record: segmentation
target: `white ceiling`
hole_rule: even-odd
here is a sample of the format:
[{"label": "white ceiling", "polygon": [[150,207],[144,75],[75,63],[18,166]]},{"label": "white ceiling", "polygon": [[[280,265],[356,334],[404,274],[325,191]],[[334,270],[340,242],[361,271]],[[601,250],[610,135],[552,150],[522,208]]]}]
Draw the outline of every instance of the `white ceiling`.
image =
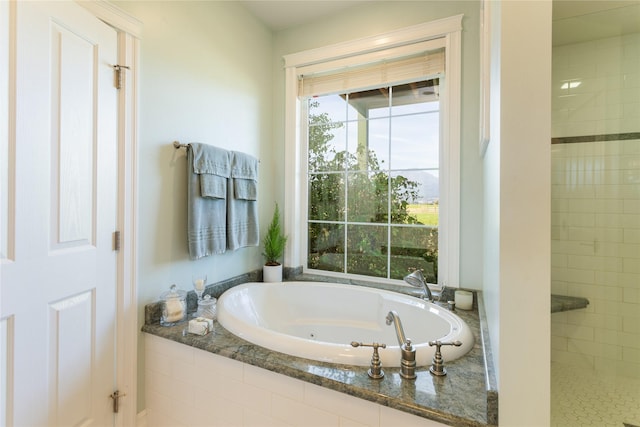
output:
[{"label": "white ceiling", "polygon": [[[640,0],[619,1],[615,0],[554,0],[553,5],[553,31],[554,45],[566,44],[636,32],[640,32]],[[239,0],[242,4],[271,29],[277,31],[293,27],[338,13],[348,8],[369,3],[376,0]]]},{"label": "white ceiling", "polygon": [[639,0],[603,0],[599,1],[595,0],[553,0],[553,19],[556,20],[595,13],[611,9],[616,9],[621,7],[640,4]]},{"label": "white ceiling", "polygon": [[244,4],[254,15],[274,31],[278,31],[300,25],[323,17],[332,15],[348,8],[366,3],[369,0],[299,0],[295,1],[285,0],[243,0],[239,2]]},{"label": "white ceiling", "polygon": [[582,42],[589,40],[594,40],[640,32],[640,0],[628,1],[600,1],[556,0],[553,4],[553,45],[559,45]]}]

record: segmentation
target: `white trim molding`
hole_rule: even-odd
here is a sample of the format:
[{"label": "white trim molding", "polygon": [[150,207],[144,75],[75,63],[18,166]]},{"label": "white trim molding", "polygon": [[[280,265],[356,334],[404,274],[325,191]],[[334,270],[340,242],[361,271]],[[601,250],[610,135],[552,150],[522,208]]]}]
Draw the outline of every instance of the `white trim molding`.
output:
[{"label": "white trim molding", "polygon": [[461,70],[462,66],[461,31],[455,31],[446,35],[446,41],[444,90],[446,94],[443,98],[444,109],[441,119],[443,133],[440,138],[447,143],[441,143],[441,165],[446,165],[447,171],[439,177],[445,181],[440,185],[445,191],[440,196],[439,228],[447,231],[438,233],[438,244],[439,258],[443,253],[446,261],[445,266],[439,265],[439,278],[440,284],[450,287],[459,287],[460,223],[460,154],[461,100]]},{"label": "white trim molding", "polygon": [[442,108],[442,141],[446,141],[440,160],[448,171],[441,184],[446,194],[446,207],[444,213],[442,203],[440,219],[442,229],[446,229],[446,239],[442,237],[438,247],[446,257],[446,267],[440,270],[439,281],[448,286],[459,287],[460,209],[460,159],[461,49],[462,15],[456,15],[447,18],[408,27],[394,31],[291,54],[284,56],[285,74],[285,203],[284,215],[285,229],[290,238],[285,255],[285,264],[293,267],[302,265],[305,258],[306,246],[306,227],[304,209],[306,205],[306,188],[302,188],[302,183],[306,182],[306,155],[301,142],[300,103],[298,96],[298,79],[303,69],[325,70],[329,62],[347,64],[357,57],[380,57],[379,53],[395,48],[401,49],[404,53],[424,49],[424,42],[445,45],[446,72],[442,88],[446,95]]},{"label": "white trim molding", "polygon": [[122,416],[118,417],[116,426],[125,426],[134,425],[137,408],[137,352],[139,335],[138,322],[137,283],[137,211],[138,188],[137,171],[138,135],[137,122],[138,112],[139,40],[127,32],[119,32],[119,62],[130,67],[125,73],[124,83],[119,94],[119,172],[120,180],[118,189],[120,208],[118,216],[118,228],[121,232],[121,249],[118,255],[119,270],[118,312],[118,328],[117,381],[121,390],[130,398],[122,408]]},{"label": "white trim molding", "polygon": [[14,314],[0,319],[0,426],[12,426],[14,422],[13,418],[14,396],[14,375],[13,377],[14,367],[15,351],[14,344],[15,336],[14,338],[15,321]]},{"label": "white trim molding", "polygon": [[91,12],[95,16],[122,32],[129,34],[137,38],[141,37],[143,26],[141,22],[121,9],[107,1],[103,0],[76,0],[76,2]]},{"label": "white trim molding", "polygon": [[136,427],[147,427],[147,420],[148,418],[146,409],[141,411],[137,414],[136,425],[135,423]]},{"label": "white trim molding", "polygon": [[120,392],[126,395],[122,401],[121,407],[116,419],[115,426],[131,426],[139,424],[137,410],[137,355],[139,332],[138,325],[136,252],[137,254],[137,187],[138,96],[139,88],[140,38],[142,34],[142,23],[116,6],[104,0],[76,1],[98,18],[115,28],[118,32],[118,65],[126,66],[122,87],[119,91],[118,106],[119,121],[118,138],[119,142],[118,175],[120,179],[118,185],[119,208],[118,217],[118,228],[121,234],[121,249],[118,254],[118,287],[117,362],[117,382]]},{"label": "white trim molding", "polygon": [[463,14],[454,16],[412,26],[386,33],[331,45],[291,54],[284,56],[285,68],[306,66],[322,62],[331,61],[351,56],[374,52],[401,46],[413,44],[443,37],[447,34],[454,32],[461,32]]},{"label": "white trim molding", "polygon": [[0,117],[2,121],[0,137],[0,181],[4,183],[0,189],[0,265],[13,262],[15,258],[15,221],[16,217],[15,210],[16,185],[15,170],[16,140],[15,116],[16,112],[16,37],[16,11],[17,5],[13,2],[1,1],[0,6],[0,68],[4,77],[0,84]]},{"label": "white trim molding", "polygon": [[484,156],[490,140],[490,91],[491,69],[491,1],[487,0],[481,0],[480,27],[480,124],[480,155]]}]

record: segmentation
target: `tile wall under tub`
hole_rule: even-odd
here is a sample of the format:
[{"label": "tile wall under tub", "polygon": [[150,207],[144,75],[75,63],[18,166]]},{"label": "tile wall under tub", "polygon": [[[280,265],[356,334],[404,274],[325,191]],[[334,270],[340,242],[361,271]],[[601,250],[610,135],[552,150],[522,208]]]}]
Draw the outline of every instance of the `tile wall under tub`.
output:
[{"label": "tile wall under tub", "polygon": [[146,378],[147,397],[146,406],[146,425],[156,427],[224,427],[308,427],[312,426],[333,427],[445,427],[443,424],[312,384],[156,336],[145,334]]}]

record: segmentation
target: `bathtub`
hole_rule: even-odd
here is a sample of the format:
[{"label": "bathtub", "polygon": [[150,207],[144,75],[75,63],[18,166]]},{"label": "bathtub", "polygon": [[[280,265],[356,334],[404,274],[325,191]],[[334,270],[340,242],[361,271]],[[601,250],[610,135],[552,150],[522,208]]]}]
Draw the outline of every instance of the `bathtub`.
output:
[{"label": "bathtub", "polygon": [[401,356],[394,326],[386,324],[385,319],[390,310],[395,310],[401,319],[406,336],[416,348],[416,360],[418,367],[431,365],[435,347],[428,346],[428,341],[439,340],[446,342],[457,340],[462,342],[461,347],[443,346],[441,350],[445,363],[463,356],[473,347],[474,338],[467,324],[455,314],[432,303],[398,293],[360,286],[315,282],[286,282],[282,283],[248,283],[231,288],[221,295],[218,301],[218,321],[228,331],[245,340],[268,349],[298,357],[330,363],[363,366],[369,366],[373,350],[368,347],[351,347],[351,341],[367,343],[377,342],[387,344],[386,349],[378,349],[383,367],[399,367]]}]

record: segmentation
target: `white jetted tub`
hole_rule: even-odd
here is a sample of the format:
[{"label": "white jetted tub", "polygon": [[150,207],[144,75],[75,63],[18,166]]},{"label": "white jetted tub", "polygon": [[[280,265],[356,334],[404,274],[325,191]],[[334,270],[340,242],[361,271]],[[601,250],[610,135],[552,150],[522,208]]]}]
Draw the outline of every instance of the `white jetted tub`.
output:
[{"label": "white jetted tub", "polygon": [[401,356],[394,324],[387,325],[385,320],[388,313],[393,309],[401,319],[406,338],[410,339],[416,350],[416,366],[427,366],[431,364],[435,348],[428,345],[429,341],[439,340],[443,342],[462,341],[461,347],[443,346],[441,350],[445,363],[463,356],[473,347],[474,338],[467,324],[455,314],[434,304],[416,298],[393,292],[360,286],[317,282],[285,282],[281,283],[248,283],[234,287],[222,294],[218,301],[218,321],[228,331],[254,344],[289,355],[325,362],[362,366],[369,366],[373,350],[368,347],[353,348],[350,343],[354,341],[366,343],[384,343],[388,347],[379,351],[383,367],[399,367]]}]

